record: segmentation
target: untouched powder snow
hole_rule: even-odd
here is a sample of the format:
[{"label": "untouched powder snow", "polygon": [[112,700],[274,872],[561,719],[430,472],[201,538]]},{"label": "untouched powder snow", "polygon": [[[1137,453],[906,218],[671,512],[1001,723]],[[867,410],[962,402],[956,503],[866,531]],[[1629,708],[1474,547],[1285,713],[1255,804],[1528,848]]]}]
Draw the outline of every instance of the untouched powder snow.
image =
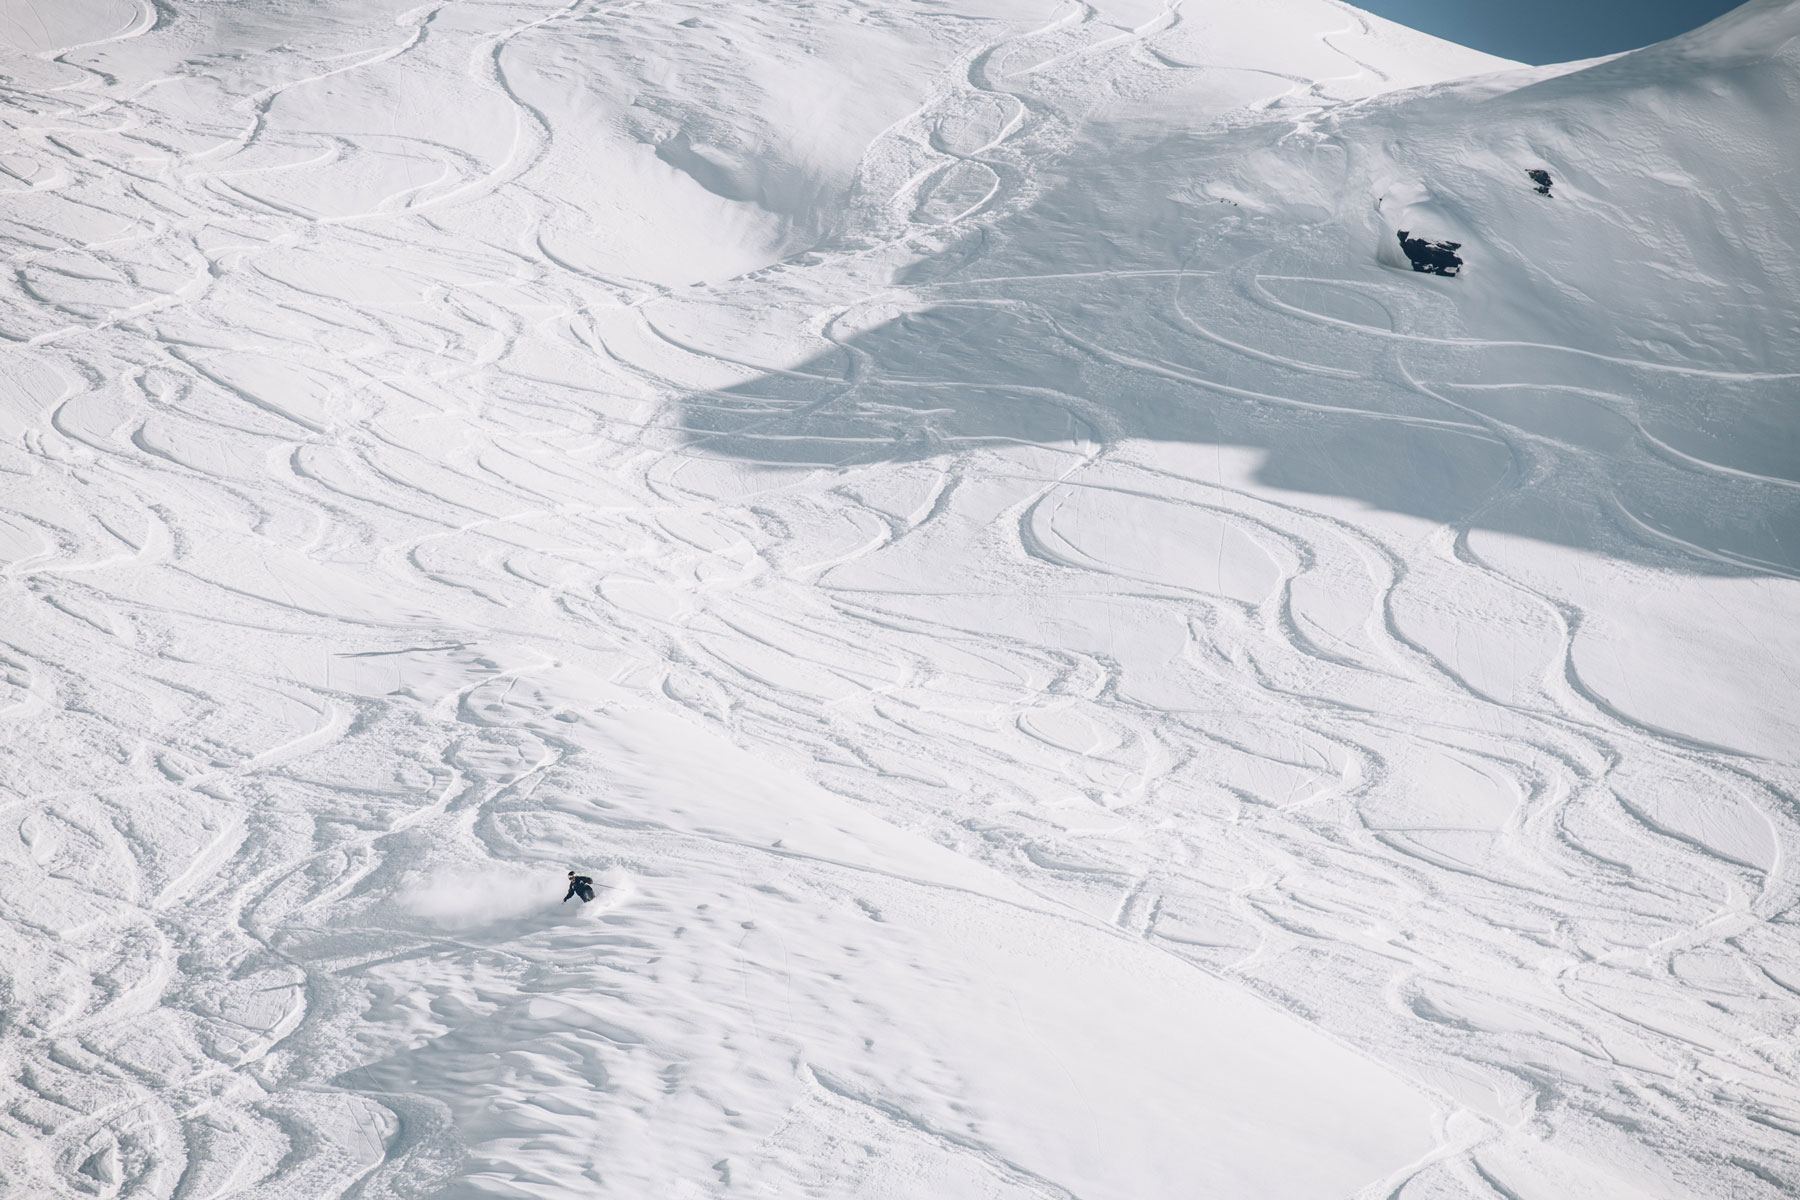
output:
[{"label": "untouched powder snow", "polygon": [[[551,0],[0,0],[0,208],[9,266],[0,293],[0,1188],[17,1197],[904,1197],[1594,1200],[1788,1197],[1800,1189],[1800,181],[1800,2],[1757,0],[1685,38],[1604,61],[1529,69],[1442,43],[1329,0],[847,3]],[[1400,233],[1459,245],[1455,278],[1410,271]],[[558,903],[571,866],[596,877],[594,904]]]}]

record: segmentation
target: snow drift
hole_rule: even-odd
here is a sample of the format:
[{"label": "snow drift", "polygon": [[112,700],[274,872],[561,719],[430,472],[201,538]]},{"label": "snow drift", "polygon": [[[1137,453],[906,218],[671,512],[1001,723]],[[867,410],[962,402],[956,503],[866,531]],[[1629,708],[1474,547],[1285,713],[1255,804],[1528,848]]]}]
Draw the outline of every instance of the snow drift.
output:
[{"label": "snow drift", "polygon": [[[1796,944],[1797,360],[1800,4],[1759,0],[1681,39],[1608,60],[1525,70],[1332,3],[811,4],[0,1],[8,140],[0,154],[8,266],[0,287],[0,1186],[26,1196],[713,1196],[1779,1197],[1800,1186]],[[1398,232],[1459,244],[1455,278],[1412,272]],[[606,885],[593,906],[558,903],[572,865]]]}]

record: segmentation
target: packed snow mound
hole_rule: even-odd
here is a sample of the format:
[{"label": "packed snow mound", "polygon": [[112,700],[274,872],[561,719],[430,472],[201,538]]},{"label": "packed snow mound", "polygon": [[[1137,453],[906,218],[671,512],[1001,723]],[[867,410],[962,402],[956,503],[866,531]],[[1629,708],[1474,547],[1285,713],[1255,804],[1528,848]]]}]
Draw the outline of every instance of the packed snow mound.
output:
[{"label": "packed snow mound", "polygon": [[[1757,2],[1679,40],[1606,60],[1526,70],[1323,0],[897,3],[320,0],[0,0],[0,230],[0,945],[0,1192],[35,1197],[1195,1197],[1785,1198],[1800,1186],[1800,949],[1800,691],[1796,140],[1800,4]],[[1413,271],[1401,232],[1462,258],[1454,275]],[[595,877],[594,903],[561,900],[571,867]]]}]

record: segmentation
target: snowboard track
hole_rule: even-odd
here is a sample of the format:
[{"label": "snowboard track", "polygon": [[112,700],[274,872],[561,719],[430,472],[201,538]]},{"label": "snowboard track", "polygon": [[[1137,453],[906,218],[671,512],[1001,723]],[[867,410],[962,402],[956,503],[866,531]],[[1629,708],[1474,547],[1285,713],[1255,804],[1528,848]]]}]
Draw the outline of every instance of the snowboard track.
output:
[{"label": "snowboard track", "polygon": [[[6,95],[17,142],[0,294],[0,1186],[40,1195],[387,1197],[506,1181],[508,1152],[547,1121],[564,1170],[545,1190],[635,1187],[695,1156],[831,1195],[819,1145],[953,1164],[983,1195],[1075,1196],[1070,1188],[937,1109],[808,1059],[794,1030],[851,995],[791,948],[798,894],[847,897],[871,926],[918,895],[1158,951],[1387,1064],[1432,1097],[1432,1148],[1361,1194],[1535,1196],[1510,1181],[1544,1147],[1631,1166],[1701,1195],[1778,1196],[1800,1181],[1795,949],[1800,778],[1793,758],[1643,716],[1613,668],[1616,619],[1528,560],[1522,539],[1622,587],[1681,578],[1734,585],[1792,608],[1797,567],[1720,519],[1672,528],[1669,514],[1790,505],[1800,480],[1685,449],[1648,399],[1685,380],[1753,401],[1800,374],[1469,337],[1413,281],[1264,248],[1228,213],[1172,259],[1058,272],[1016,269],[1091,139],[1093,96],[1153,96],[1202,52],[1180,4],[1115,14],[1075,3],[1043,23],[974,22],[919,106],[872,141],[830,226],[766,266],[680,289],[552,250],[580,206],[550,181],[565,134],[507,70],[551,36],[651,27],[658,5],[503,5],[495,30],[459,23],[456,5],[377,16],[269,47],[265,76],[235,57],[171,53],[220,106],[166,101],[177,77],[132,83],[94,63],[97,46],[199,44],[200,19],[182,2],[138,5],[123,31],[36,50],[44,75]],[[612,720],[651,711],[713,732],[1017,889],[991,893],[681,821],[608,764]],[[1444,510],[1387,505],[1289,467],[1330,437],[1454,444],[1473,481]],[[308,95],[402,84],[506,113],[461,143],[398,131],[361,137],[312,128]],[[1318,37],[1355,69],[1340,80],[1274,77],[1262,124],[1215,133],[1221,163],[1272,130],[1328,139],[1337,110],[1388,72],[1345,49],[1368,23]],[[616,1150],[736,1078],[777,1079],[767,1119],[711,1120],[640,1179]],[[509,907],[508,892],[585,864],[607,889],[589,912]],[[1560,388],[1611,439],[1601,449],[1533,422],[1517,388]],[[1509,515],[1545,496],[1606,517],[1603,533],[1546,527],[1523,534]],[[1166,527],[1200,548],[1180,567],[1092,529]],[[678,962],[717,1003],[659,1011]],[[1154,631],[1127,656],[1091,630]],[[994,367],[923,346],[996,346]],[[1040,598],[1030,621],[994,615],[1005,597]],[[499,1061],[500,1074],[448,1103],[450,1086]],[[654,891],[705,878],[698,908]]]}]

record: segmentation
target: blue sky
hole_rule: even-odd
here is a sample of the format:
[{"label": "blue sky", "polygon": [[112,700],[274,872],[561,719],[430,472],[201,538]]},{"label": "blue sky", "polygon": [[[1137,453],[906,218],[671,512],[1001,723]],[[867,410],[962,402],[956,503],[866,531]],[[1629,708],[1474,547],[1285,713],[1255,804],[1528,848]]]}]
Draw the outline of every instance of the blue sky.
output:
[{"label": "blue sky", "polygon": [[1739,0],[1349,0],[1364,10],[1471,47],[1533,64],[1568,61],[1640,47],[1692,29],[1738,6]]}]

